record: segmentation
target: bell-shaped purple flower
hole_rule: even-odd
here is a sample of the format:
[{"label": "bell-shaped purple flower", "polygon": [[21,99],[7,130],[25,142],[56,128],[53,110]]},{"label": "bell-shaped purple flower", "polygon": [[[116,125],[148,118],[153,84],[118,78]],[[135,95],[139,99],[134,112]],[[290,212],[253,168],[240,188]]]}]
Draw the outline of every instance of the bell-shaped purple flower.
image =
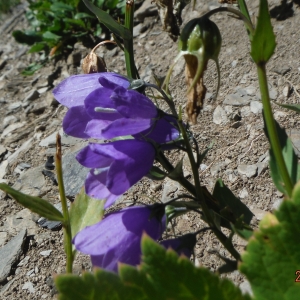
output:
[{"label": "bell-shaped purple flower", "polygon": [[162,220],[163,206],[161,206],[162,211],[153,216],[153,207],[142,206],[128,208],[107,215],[103,220],[96,224],[85,228],[74,237],[73,242],[77,250],[91,256],[93,266],[100,267],[110,271],[117,272],[118,262],[129,264],[134,266],[140,263],[141,256],[141,237],[145,231],[152,239],[156,240],[160,238],[166,226]]},{"label": "bell-shaped purple flower", "polygon": [[85,192],[92,197],[100,199],[106,199],[105,208],[106,208],[113,204],[117,198],[121,195],[148,173],[153,164],[155,156],[155,148],[150,143],[143,141],[133,139],[123,140],[102,144],[91,143],[80,151],[76,157],[80,164],[88,168],[92,168],[87,177],[85,184]]},{"label": "bell-shaped purple flower", "polygon": [[[93,73],[95,74],[78,75],[70,77],[58,85],[53,91],[55,98],[62,104],[70,108],[63,121],[63,127],[66,134],[73,136],[83,138],[111,139],[120,136],[135,135],[154,128],[162,117],[153,102],[145,96],[134,90],[127,90],[130,84],[126,78],[114,73]],[[179,134],[177,129],[170,122],[165,122],[164,126],[166,131],[174,137],[178,139]]]}]

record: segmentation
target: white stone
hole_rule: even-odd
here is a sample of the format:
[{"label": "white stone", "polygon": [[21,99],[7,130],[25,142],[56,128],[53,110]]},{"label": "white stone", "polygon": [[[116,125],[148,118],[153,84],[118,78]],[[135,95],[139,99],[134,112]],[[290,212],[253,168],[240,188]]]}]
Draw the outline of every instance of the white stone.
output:
[{"label": "white stone", "polygon": [[33,285],[31,281],[30,283],[29,281],[25,283],[22,287],[23,290],[27,290],[31,293],[35,293],[35,290]]},{"label": "white stone", "polygon": [[228,121],[227,115],[224,109],[219,105],[218,105],[215,110],[213,114],[213,122],[218,125],[219,125],[223,124],[222,125],[227,123]]},{"label": "white stone", "polygon": [[262,111],[263,106],[261,102],[257,101],[251,101],[250,104],[250,109],[252,113],[256,114],[260,114]]},{"label": "white stone", "polygon": [[50,255],[52,251],[53,250],[46,250],[39,253],[41,254],[41,255],[45,257],[51,256]]}]

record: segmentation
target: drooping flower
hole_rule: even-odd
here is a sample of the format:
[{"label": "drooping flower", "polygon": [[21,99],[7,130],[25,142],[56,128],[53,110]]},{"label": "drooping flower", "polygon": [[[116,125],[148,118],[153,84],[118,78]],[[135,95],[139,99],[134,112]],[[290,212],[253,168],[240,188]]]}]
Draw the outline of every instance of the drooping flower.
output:
[{"label": "drooping flower", "polygon": [[154,206],[137,206],[124,209],[107,215],[103,220],[96,224],[85,228],[74,237],[73,242],[77,250],[91,256],[93,266],[100,267],[110,271],[117,272],[118,262],[129,264],[134,266],[139,264],[141,256],[141,238],[144,231],[154,240],[158,240],[165,229],[165,225],[162,221],[164,208],[160,206],[158,214],[153,215],[153,210]]},{"label": "drooping flower", "polygon": [[106,208],[113,204],[117,198],[121,195],[148,173],[153,164],[155,156],[155,148],[148,142],[132,139],[128,139],[102,144],[91,143],[80,151],[76,157],[80,164],[88,168],[92,168],[87,177],[85,184],[85,192],[92,197],[102,199],[106,199],[105,208]]},{"label": "drooping flower", "polygon": [[[63,130],[69,135],[81,138],[111,139],[119,136],[139,134],[153,129],[159,121],[166,116],[161,114],[152,101],[142,94],[134,90],[128,90],[130,83],[126,78],[114,73],[98,73],[96,74],[89,74],[72,76],[61,83],[54,89],[53,93],[56,99],[62,104],[70,108],[63,121]],[[170,122],[165,122],[166,130],[173,135],[179,135],[178,130]]]}]

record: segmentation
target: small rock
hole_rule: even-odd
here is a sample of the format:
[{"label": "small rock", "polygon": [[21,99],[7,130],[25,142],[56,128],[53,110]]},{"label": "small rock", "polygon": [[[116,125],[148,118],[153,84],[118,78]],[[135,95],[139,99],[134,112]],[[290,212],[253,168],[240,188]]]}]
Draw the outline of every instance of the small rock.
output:
[{"label": "small rock", "polygon": [[238,62],[239,61],[235,60],[234,61],[233,60],[231,64],[232,68],[235,68],[237,66]]},{"label": "small rock", "polygon": [[26,235],[26,229],[23,229],[19,234],[12,239],[4,246],[0,249],[0,283],[4,281],[6,279],[10,272],[13,264],[18,260],[21,255],[23,250],[22,250]]},{"label": "small rock", "polygon": [[2,246],[6,243],[8,234],[6,233],[8,232],[0,232],[0,246]]},{"label": "small rock", "polygon": [[241,175],[245,175],[249,178],[253,177],[257,174],[257,170],[258,168],[256,164],[250,165],[240,164],[242,165],[239,165],[237,169],[238,171]]},{"label": "small rock", "polygon": [[256,219],[260,221],[261,219],[262,221],[262,219],[266,213],[267,212],[257,208],[252,208],[251,210],[254,215],[255,215]]},{"label": "small rock", "polygon": [[272,210],[278,210],[283,201],[283,199],[279,199],[281,198],[277,199],[276,199],[273,204],[272,206]]},{"label": "small rock", "polygon": [[22,287],[22,290],[27,290],[31,293],[35,293],[35,290],[32,283],[30,281],[26,282]]},{"label": "small rock", "polygon": [[178,190],[180,187],[179,183],[169,179],[167,179],[164,184],[162,193],[162,197],[161,199],[163,203],[165,203],[169,201],[173,198],[174,198],[175,194]]},{"label": "small rock", "polygon": [[22,107],[22,102],[18,101],[19,102],[15,102],[11,104],[7,107],[7,110],[10,114],[10,112],[15,112],[20,108]]},{"label": "small rock", "polygon": [[291,91],[290,86],[288,83],[283,89],[282,93],[284,96],[284,97],[288,98],[289,96]]},{"label": "small rock", "polygon": [[248,192],[246,188],[243,188],[239,194],[239,198],[243,199],[247,197],[248,197],[249,193],[248,195]]},{"label": "small rock", "polygon": [[244,117],[248,117],[251,113],[250,107],[249,106],[245,106],[241,108],[240,111],[241,117],[246,118]]},{"label": "small rock", "polygon": [[206,169],[207,169],[208,166],[205,164],[200,164],[200,170],[203,171]]},{"label": "small rock", "polygon": [[244,106],[248,104],[249,104],[250,100],[251,99],[247,96],[242,97],[237,94],[230,94],[226,96],[224,101],[223,103],[227,105],[240,106]]},{"label": "small rock", "polygon": [[215,110],[213,114],[213,121],[214,123],[219,125],[224,124],[226,124],[228,121],[227,115],[224,109],[219,105],[218,105]]},{"label": "small rock", "polygon": [[283,76],[291,70],[291,69],[290,67],[276,68],[276,67],[272,69],[272,71],[278,74]]},{"label": "small rock", "polygon": [[41,254],[41,255],[45,257],[51,256],[50,255],[52,251],[53,250],[46,250],[39,253]]},{"label": "small rock", "polygon": [[24,126],[25,124],[25,122],[19,122],[11,124],[9,126],[5,128],[1,135],[1,139],[2,139],[9,136],[17,129]]},{"label": "small rock", "polygon": [[256,164],[258,168],[257,171],[257,176],[259,176],[263,171],[267,170],[268,166],[268,162],[259,162]]},{"label": "small rock", "polygon": [[249,294],[252,298],[253,296],[253,292],[250,284],[248,280],[244,280],[239,286],[239,287],[241,290],[243,294]]},{"label": "small rock", "polygon": [[2,145],[0,145],[0,158],[1,158],[7,153],[7,149]]},{"label": "small rock", "polygon": [[0,164],[0,179],[4,179],[3,178],[6,174],[7,172],[8,162],[9,161],[5,160]]},{"label": "small rock", "polygon": [[3,125],[3,129],[5,129],[8,125],[18,122],[18,121],[17,117],[13,115],[8,115],[10,116],[6,116],[3,120],[2,125]]},{"label": "small rock", "polygon": [[262,111],[262,107],[263,109],[262,103],[258,101],[251,101],[250,104],[250,109],[252,113],[256,114],[260,114]]},{"label": "small rock", "polygon": [[39,98],[39,94],[37,90],[35,89],[33,90],[32,90],[28,93],[23,101],[24,102],[28,102],[33,101]]},{"label": "small rock", "polygon": [[289,133],[289,137],[291,138],[292,143],[294,147],[295,152],[299,157],[300,155],[300,130],[296,129],[292,128],[294,129],[291,129]]},{"label": "small rock", "polygon": [[232,122],[231,127],[236,129],[240,127],[242,124],[242,122],[241,121],[237,121],[233,123]]},{"label": "small rock", "polygon": [[134,13],[134,18],[136,18],[140,21],[143,22],[145,18],[145,17],[154,16],[158,14],[156,5],[150,0],[145,0],[139,9],[137,9]]},{"label": "small rock", "polygon": [[21,260],[17,266],[19,267],[24,266],[26,266],[27,265],[30,258],[30,256],[26,256],[23,260]]},{"label": "small rock", "polygon": [[245,90],[247,94],[247,95],[252,96],[254,96],[256,93],[256,88],[255,87],[250,85],[251,86],[246,87]]}]

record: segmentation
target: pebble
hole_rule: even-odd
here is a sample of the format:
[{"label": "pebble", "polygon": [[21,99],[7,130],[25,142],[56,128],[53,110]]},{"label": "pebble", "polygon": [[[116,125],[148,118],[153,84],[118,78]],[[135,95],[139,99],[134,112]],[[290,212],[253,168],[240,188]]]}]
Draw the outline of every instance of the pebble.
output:
[{"label": "pebble", "polygon": [[18,122],[16,123],[10,124],[9,126],[4,129],[2,133],[0,138],[2,139],[11,135],[13,131],[19,128],[24,126],[25,124],[25,122]]},{"label": "pebble", "polygon": [[244,188],[240,191],[239,196],[239,198],[243,199],[249,196],[248,192],[246,188]]},{"label": "pebble", "polygon": [[294,128],[292,129],[291,129],[289,133],[289,137],[291,138],[292,144],[293,144],[296,155],[300,156],[300,130]]},{"label": "pebble", "polygon": [[283,201],[283,199],[279,199],[281,198],[277,199],[276,199],[273,204],[272,206],[272,210],[278,210]]},{"label": "pebble", "polygon": [[288,98],[289,96],[291,91],[290,86],[288,83],[283,89],[282,93],[284,96],[284,97]]},{"label": "pebble", "polygon": [[180,185],[179,183],[174,181],[170,179],[166,179],[166,180],[163,186],[162,196],[161,199],[163,203],[165,203],[169,201],[174,198],[176,193],[180,187]]},{"label": "pebble", "polygon": [[18,121],[17,117],[13,115],[8,115],[10,116],[6,116],[3,120],[2,125],[4,130],[7,126],[8,126],[12,124],[17,122]]},{"label": "pebble", "polygon": [[262,111],[263,106],[261,102],[257,101],[251,101],[250,104],[250,109],[252,113],[256,114],[260,114]]},{"label": "pebble", "polygon": [[0,232],[0,247],[4,245],[7,240],[7,236],[8,236],[7,232],[3,231],[5,232]]},{"label": "pebble", "polygon": [[223,125],[227,123],[228,122],[228,118],[226,113],[224,109],[219,105],[218,105],[215,110],[213,114],[213,122],[218,125]]},{"label": "pebble", "polygon": [[243,294],[249,294],[252,298],[253,296],[253,292],[250,284],[248,280],[244,280],[239,286],[239,287],[241,290]]},{"label": "pebble", "polygon": [[246,87],[245,90],[247,94],[247,95],[252,96],[254,96],[256,93],[256,88],[255,87],[250,85],[251,86]]},{"label": "pebble", "polygon": [[33,286],[32,282],[29,281],[27,282],[22,286],[22,290],[27,290],[31,293],[35,293],[35,290]]},{"label": "pebble", "polygon": [[33,101],[39,98],[39,94],[37,90],[35,89],[32,90],[26,94],[25,98],[24,98],[23,102],[28,102]]},{"label": "pebble", "polygon": [[245,175],[249,178],[253,177],[257,174],[257,170],[258,168],[256,164],[250,165],[240,164],[242,165],[239,165],[237,169],[238,171],[241,175]]},{"label": "pebble", "polygon": [[247,96],[241,97],[240,95],[236,94],[228,94],[225,98],[223,104],[237,106],[244,106],[250,103],[250,98]]},{"label": "pebble", "polygon": [[46,250],[39,253],[41,254],[41,255],[45,257],[51,256],[50,255],[52,251],[53,250]]},{"label": "pebble", "polygon": [[23,229],[18,235],[13,238],[4,246],[0,249],[0,283],[6,280],[6,279],[10,273],[12,267],[20,257],[23,251],[23,247],[24,241],[26,237],[26,229]]}]

